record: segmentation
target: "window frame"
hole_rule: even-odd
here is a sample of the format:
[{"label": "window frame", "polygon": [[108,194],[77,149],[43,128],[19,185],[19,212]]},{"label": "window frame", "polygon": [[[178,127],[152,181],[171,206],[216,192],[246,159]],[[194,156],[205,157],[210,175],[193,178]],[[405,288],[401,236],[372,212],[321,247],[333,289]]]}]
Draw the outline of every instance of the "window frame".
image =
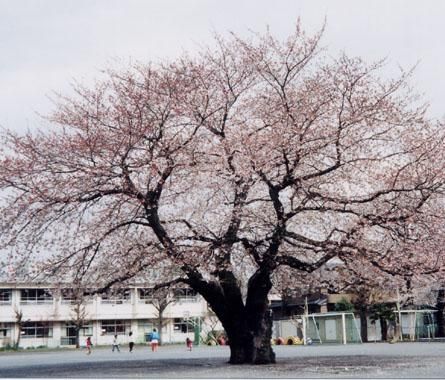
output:
[{"label": "window frame", "polygon": [[197,302],[198,300],[198,294],[194,289],[190,288],[177,288],[173,290],[173,296],[175,300],[175,302]]},{"label": "window frame", "polygon": [[0,339],[6,339],[11,338],[12,326],[12,324],[10,323],[0,323]]},{"label": "window frame", "polygon": [[[54,297],[50,290],[45,288],[28,288],[24,289],[20,289],[20,304],[52,304],[54,301]],[[24,293],[28,293],[26,297],[24,297]]]},{"label": "window frame", "polygon": [[113,293],[107,294],[105,293],[100,295],[101,299],[101,304],[126,304],[131,303],[131,289],[123,289]]},{"label": "window frame", "polygon": [[[79,337],[84,337],[93,336],[93,324],[90,320],[90,322],[83,324],[79,332]],[[71,322],[66,322],[64,327],[63,330],[66,334],[61,337],[68,338],[72,338],[76,336],[74,335],[69,335],[67,334],[69,329],[75,329],[75,325]]]},{"label": "window frame", "polygon": [[[7,305],[12,303],[12,289],[0,289],[0,305]],[[7,295],[7,297],[4,296]]]},{"label": "window frame", "polygon": [[[53,324],[50,322],[39,322],[26,322],[22,324],[20,333],[22,338],[28,339],[45,338],[53,338]],[[34,330],[34,333],[29,333]]]},{"label": "window frame", "polygon": [[173,323],[173,329],[174,333],[188,334],[193,333],[194,333],[195,329],[195,326],[192,321],[188,318],[174,318]]},{"label": "window frame", "polygon": [[120,319],[116,320],[101,320],[101,335],[128,335],[128,334],[131,330],[131,324],[130,320]]},{"label": "window frame", "polygon": [[[78,304],[76,297],[70,288],[64,288],[66,289],[61,289],[60,294],[61,303],[64,304],[70,305],[74,305]],[[83,304],[92,303],[93,299],[91,295],[84,295],[79,298],[81,304]]]},{"label": "window frame", "polygon": [[138,303],[147,303],[145,304],[153,303],[154,298],[154,290],[151,288],[138,288],[137,291]]}]

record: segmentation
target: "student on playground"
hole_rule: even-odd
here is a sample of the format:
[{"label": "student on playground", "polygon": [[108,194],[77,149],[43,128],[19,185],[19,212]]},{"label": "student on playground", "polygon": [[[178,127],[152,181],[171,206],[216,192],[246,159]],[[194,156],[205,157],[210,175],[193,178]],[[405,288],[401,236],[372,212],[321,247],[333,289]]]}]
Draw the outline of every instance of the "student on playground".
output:
[{"label": "student on playground", "polygon": [[86,341],[87,355],[90,355],[91,353],[91,348],[92,344],[91,339],[90,337],[87,337]]},{"label": "student on playground", "polygon": [[158,351],[157,350],[158,346],[160,337],[159,336],[158,332],[157,331],[155,327],[151,335],[151,344],[152,352]]},{"label": "student on playground", "polygon": [[193,343],[193,342],[188,336],[186,339],[186,347],[190,350],[188,351],[192,351]]},{"label": "student on playground", "polygon": [[116,348],[118,352],[120,352],[118,340],[118,336],[116,335],[115,334],[113,339],[112,346],[112,352],[114,352],[115,348]]},{"label": "student on playground", "polygon": [[130,353],[133,351],[134,343],[134,339],[133,334],[130,330],[129,335],[129,351]]}]

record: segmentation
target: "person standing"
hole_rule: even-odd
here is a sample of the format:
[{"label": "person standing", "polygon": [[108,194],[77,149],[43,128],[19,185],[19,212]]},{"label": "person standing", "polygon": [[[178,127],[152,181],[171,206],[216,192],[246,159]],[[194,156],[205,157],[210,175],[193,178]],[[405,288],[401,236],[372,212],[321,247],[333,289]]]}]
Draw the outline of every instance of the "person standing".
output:
[{"label": "person standing", "polygon": [[129,351],[130,353],[133,351],[134,343],[134,339],[133,334],[130,330],[129,335]]},{"label": "person standing", "polygon": [[193,343],[193,342],[188,336],[186,339],[186,345],[189,351],[192,351]]},{"label": "person standing", "polygon": [[152,352],[156,352],[158,347],[159,341],[160,338],[158,333],[156,329],[157,328],[154,328],[151,337],[151,344]]},{"label": "person standing", "polygon": [[86,341],[87,355],[90,355],[91,353],[91,348],[92,344],[91,339],[90,337],[87,337]]},{"label": "person standing", "polygon": [[112,346],[112,352],[114,352],[115,348],[116,348],[118,352],[120,352],[118,340],[118,336],[116,335],[114,335]]}]

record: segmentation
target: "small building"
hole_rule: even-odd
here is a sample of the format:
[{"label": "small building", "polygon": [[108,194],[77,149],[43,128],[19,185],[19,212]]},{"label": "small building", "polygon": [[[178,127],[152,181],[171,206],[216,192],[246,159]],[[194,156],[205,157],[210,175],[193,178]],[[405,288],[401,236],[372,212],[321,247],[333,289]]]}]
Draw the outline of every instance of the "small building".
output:
[{"label": "small building", "polygon": [[282,299],[272,300],[270,304],[270,308],[272,311],[274,320],[289,319],[291,316],[304,314],[307,307],[309,313],[318,313],[327,311],[328,299],[328,294],[317,293],[312,295],[304,296],[290,297]]}]

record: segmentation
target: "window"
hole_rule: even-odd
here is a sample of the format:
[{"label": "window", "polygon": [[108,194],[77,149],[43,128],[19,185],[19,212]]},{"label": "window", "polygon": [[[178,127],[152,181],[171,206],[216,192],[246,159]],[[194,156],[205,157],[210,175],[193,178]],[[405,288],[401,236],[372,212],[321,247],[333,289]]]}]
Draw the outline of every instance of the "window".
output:
[{"label": "window", "polygon": [[152,332],[155,327],[153,323],[149,321],[143,320],[139,320],[138,323],[138,337],[143,337],[144,339],[144,341],[148,341],[148,333]]},{"label": "window", "polygon": [[89,295],[84,295],[80,293],[79,294],[79,290],[69,289],[62,289],[61,292],[61,298],[62,304],[85,304],[91,302],[92,302],[92,297]]},{"label": "window", "polygon": [[434,312],[429,312],[425,311],[423,314],[423,323],[425,326],[432,325],[436,325],[437,323],[437,319]]},{"label": "window", "polygon": [[188,319],[176,318],[174,320],[174,332],[181,333],[190,333],[194,332],[194,325],[192,321]]},{"label": "window", "polygon": [[52,303],[53,301],[53,297],[49,290],[47,289],[22,289],[21,292],[21,299],[20,303],[25,304],[31,304],[29,303],[38,304],[45,304]]},{"label": "window", "polygon": [[[71,323],[66,323],[65,328],[65,335],[61,337],[61,345],[75,345],[76,343],[76,330],[75,326]],[[82,337],[91,336],[93,335],[93,326],[91,322],[89,322],[89,323],[82,326],[79,332],[79,341],[82,342]]]},{"label": "window", "polygon": [[107,320],[101,322],[102,332],[103,335],[127,335],[131,330],[130,321],[118,320]]},{"label": "window", "polygon": [[101,303],[106,304],[118,304],[129,303],[131,299],[131,293],[130,289],[125,289],[113,293],[107,294],[102,294],[101,297]]},{"label": "window", "polygon": [[12,297],[12,293],[11,289],[0,289],[0,304],[11,304]]},{"label": "window", "polygon": [[144,289],[145,288],[141,288],[139,289],[138,290],[138,296],[139,302],[144,303],[152,303],[153,299],[153,289],[148,288]]},{"label": "window", "polygon": [[22,325],[21,332],[22,338],[32,338],[53,337],[53,331],[52,324],[45,322],[27,322]]},{"label": "window", "polygon": [[179,288],[174,290],[174,296],[177,301],[184,302],[196,302],[197,300],[197,292],[194,290],[190,288]]},{"label": "window", "polygon": [[[88,322],[90,323],[85,324],[80,328],[79,335],[82,336],[92,336],[93,334],[93,327],[92,322]],[[66,333],[65,337],[75,337],[76,335],[76,328],[74,324],[70,323],[66,323],[66,327],[65,331]]]},{"label": "window", "polygon": [[[71,323],[66,323],[65,328],[65,335],[61,337],[61,345],[75,345],[76,343],[76,327]],[[93,326],[91,322],[87,324],[83,325],[80,329],[79,334],[80,342],[82,342],[82,337],[91,336],[93,335]]]},{"label": "window", "polygon": [[11,324],[4,323],[0,323],[0,339],[6,338],[11,336]]}]

